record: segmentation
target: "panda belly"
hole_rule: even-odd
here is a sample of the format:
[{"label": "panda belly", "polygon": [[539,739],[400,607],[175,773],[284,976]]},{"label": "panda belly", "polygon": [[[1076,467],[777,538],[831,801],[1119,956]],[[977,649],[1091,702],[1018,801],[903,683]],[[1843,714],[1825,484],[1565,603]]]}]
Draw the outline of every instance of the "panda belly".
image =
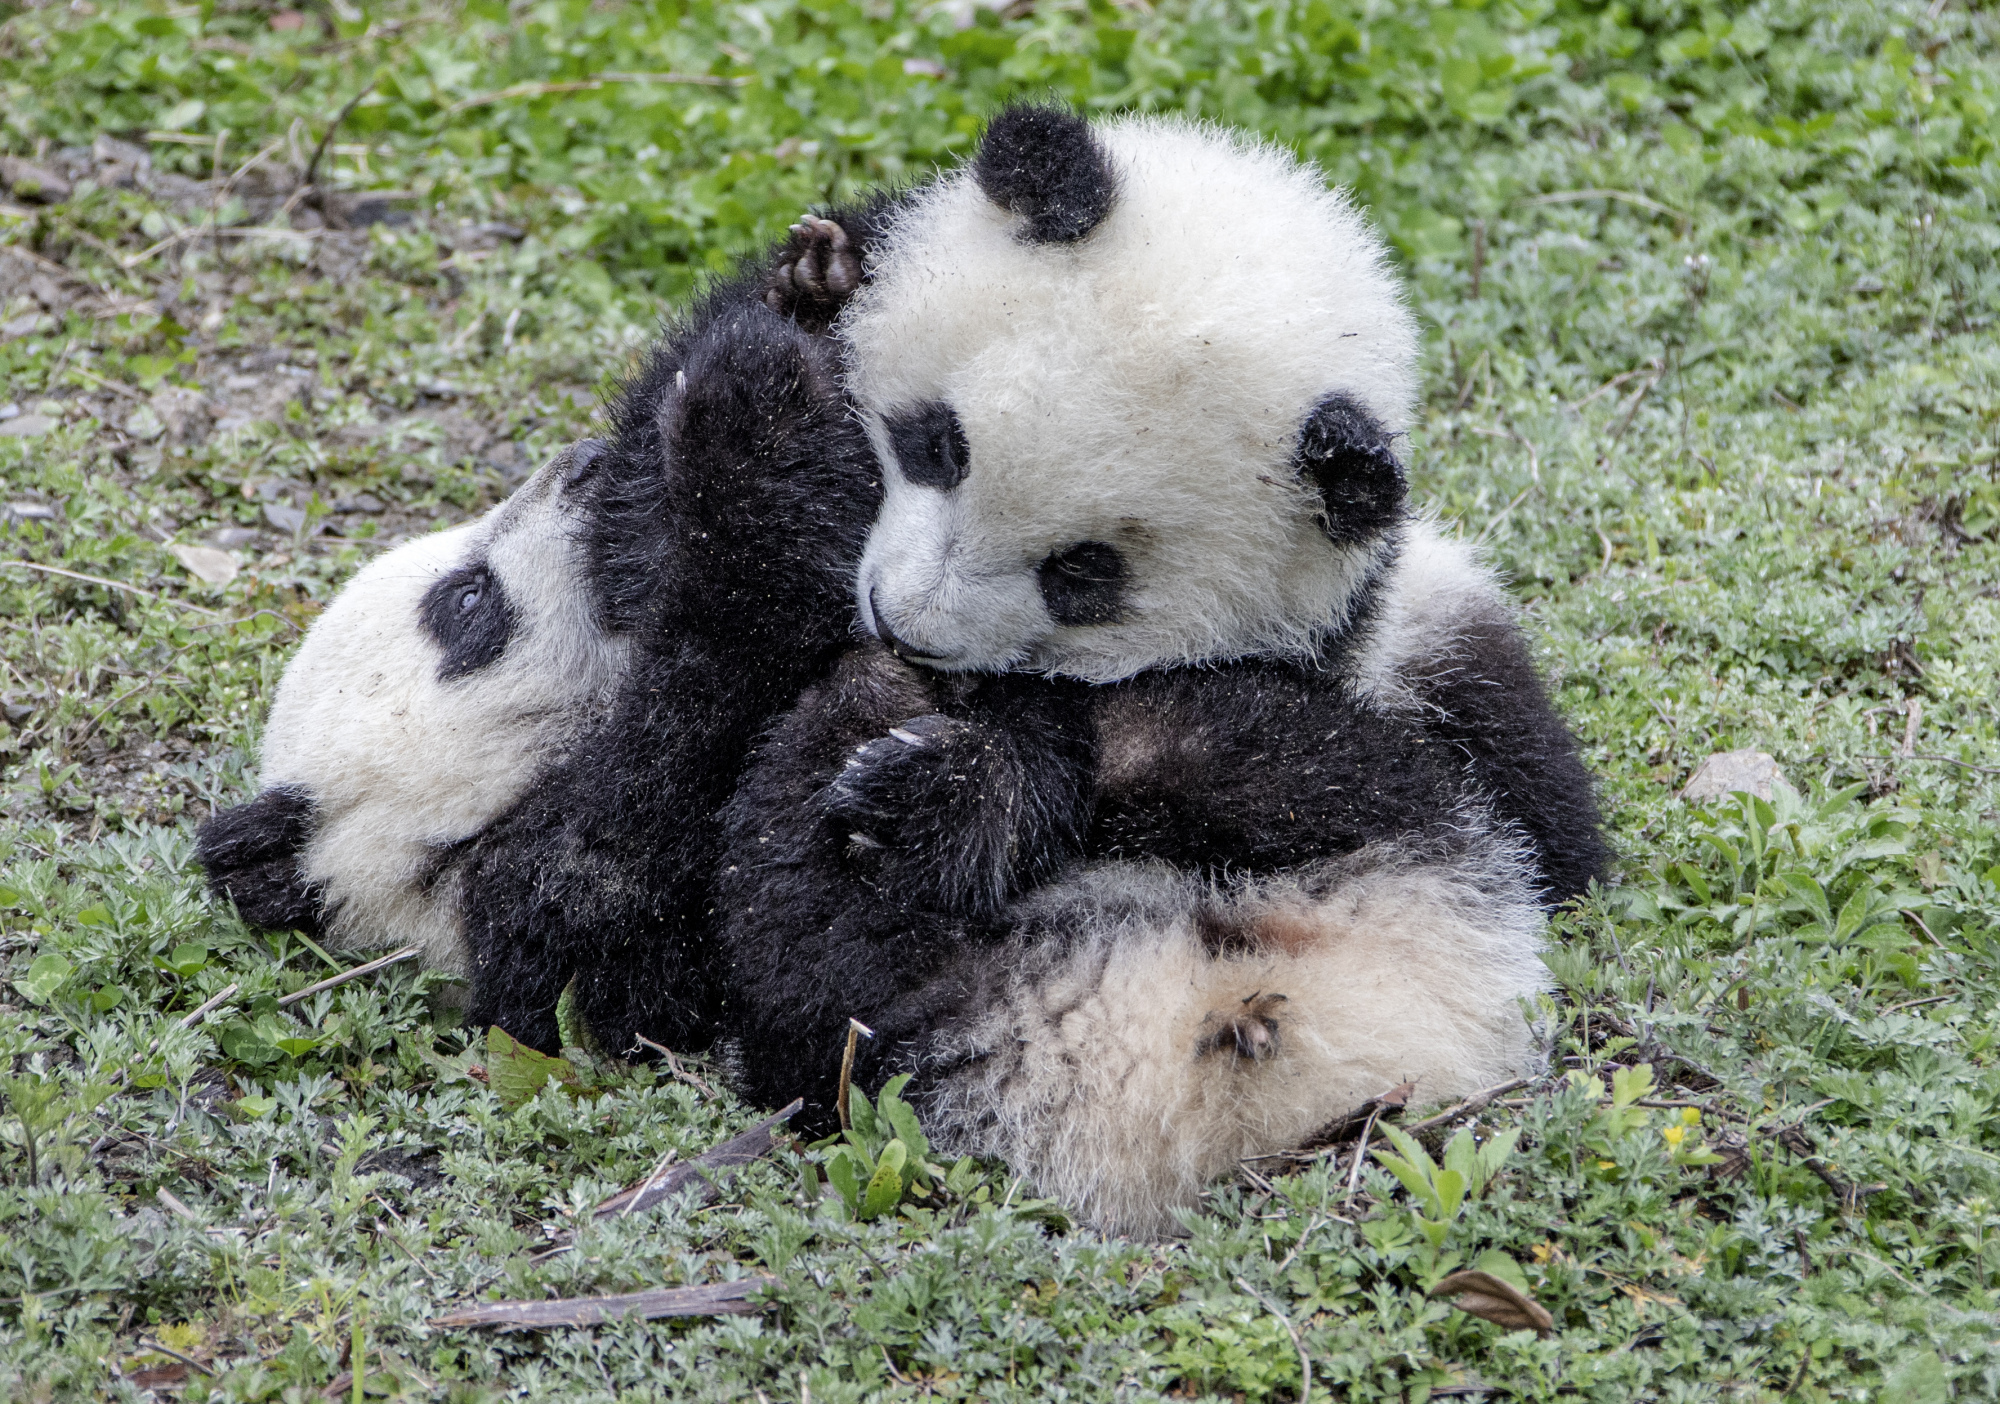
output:
[{"label": "panda belly", "polygon": [[1518,853],[1493,842],[1441,861],[1417,861],[1384,845],[1283,876],[1220,889],[1161,865],[1103,864],[1033,895],[991,1001],[938,1034],[920,1081],[929,1134],[948,1151],[998,1156],[1101,1227],[1143,1235],[1175,1231],[1174,1211],[1194,1207],[1201,1186],[1232,1171],[1242,1158],[1297,1145],[1313,1131],[1397,1083],[1414,1082],[1421,1101],[1448,1100],[1528,1071],[1537,1059],[1535,1034],[1522,1008],[1547,984],[1539,953],[1543,921]]}]

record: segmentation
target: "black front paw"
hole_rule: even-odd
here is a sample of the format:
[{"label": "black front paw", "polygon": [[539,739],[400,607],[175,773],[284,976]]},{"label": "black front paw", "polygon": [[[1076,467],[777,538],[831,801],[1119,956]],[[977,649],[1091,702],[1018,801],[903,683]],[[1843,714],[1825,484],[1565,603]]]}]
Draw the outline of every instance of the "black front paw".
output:
[{"label": "black front paw", "polygon": [[822,332],[829,327],[843,305],[861,285],[863,274],[860,252],[844,227],[834,221],[809,215],[791,228],[789,241],[763,284],[763,300],[773,311],[796,320],[809,331]]},{"label": "black front paw", "polygon": [[935,713],[906,720],[856,749],[817,799],[818,808],[852,863],[872,872],[876,886],[894,900],[960,914],[988,914],[1004,902],[1011,884],[1014,816],[1011,788],[1004,783],[1005,755],[982,727]]}]

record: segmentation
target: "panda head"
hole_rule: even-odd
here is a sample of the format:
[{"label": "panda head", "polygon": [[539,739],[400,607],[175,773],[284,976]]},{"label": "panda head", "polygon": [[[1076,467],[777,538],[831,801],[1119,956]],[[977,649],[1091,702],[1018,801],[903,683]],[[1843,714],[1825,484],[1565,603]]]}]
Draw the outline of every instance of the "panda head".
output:
[{"label": "panda head", "polygon": [[216,892],[231,898],[253,926],[322,926],[340,945],[417,939],[437,966],[458,965],[456,916],[436,877],[453,846],[481,831],[517,800],[550,750],[561,745],[624,674],[627,642],[602,626],[589,583],[585,530],[590,481],[605,447],[587,440],[557,455],[508,499],[474,522],[405,543],[359,570],[314,623],[280,680],[264,735],[258,799],[209,821],[197,842]]},{"label": "panda head", "polygon": [[1105,682],[1154,666],[1272,653],[1310,654],[1350,617],[1394,550],[1404,516],[1404,475],[1391,444],[1408,422],[1417,336],[1380,242],[1315,168],[1250,138],[1187,122],[1133,117],[1093,126],[1065,111],[1025,106],[996,117],[970,166],[911,196],[871,256],[869,280],[841,318],[849,384],[885,466],[885,500],[860,564],[857,594],[863,624],[907,657],[942,670],[1036,669]]}]

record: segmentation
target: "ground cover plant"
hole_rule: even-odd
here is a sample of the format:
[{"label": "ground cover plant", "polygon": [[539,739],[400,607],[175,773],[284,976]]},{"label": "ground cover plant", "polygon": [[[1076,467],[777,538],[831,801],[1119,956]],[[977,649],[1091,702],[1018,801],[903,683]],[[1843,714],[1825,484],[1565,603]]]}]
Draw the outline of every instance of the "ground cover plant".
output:
[{"label": "ground cover plant", "polygon": [[[215,3],[0,3],[0,1171],[0,1397],[11,1399],[1217,1398],[1978,1399],[2000,1396],[2000,741],[1999,21],[1959,0],[1554,0],[859,4]],[[532,1064],[457,1018],[409,964],[288,1001],[354,961],[248,931],[201,895],[191,825],[248,792],[261,709],[295,639],[349,571],[384,544],[473,513],[582,431],[663,310],[816,201],[949,162],[1006,97],[1052,93],[1092,108],[1180,110],[1265,131],[1351,184],[1394,239],[1427,327],[1427,410],[1409,445],[1418,497],[1497,558],[1532,608],[1546,663],[1602,781],[1622,860],[1619,883],[1562,918],[1550,953],[1549,1074],[1442,1122],[1379,1105],[1318,1154],[1246,1167],[1167,1243],[1101,1240],[994,1165],[938,1163],[892,1095],[859,1107],[848,1149],[781,1147],[719,1188],[598,1218],[594,1205],[759,1121],[707,1065]],[[511,1335],[431,1323],[484,1303],[744,1282],[752,1313]],[[1678,797],[1705,756],[1763,750],[1783,774],[1767,796]],[[1429,1291],[1481,1270],[1484,1318]]]}]

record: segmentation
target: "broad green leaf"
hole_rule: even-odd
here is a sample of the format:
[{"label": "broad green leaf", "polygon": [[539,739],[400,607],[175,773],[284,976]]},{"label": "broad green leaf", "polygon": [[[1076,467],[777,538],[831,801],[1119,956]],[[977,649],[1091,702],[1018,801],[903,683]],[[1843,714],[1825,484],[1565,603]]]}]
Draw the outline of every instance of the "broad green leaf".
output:
[{"label": "broad green leaf", "polygon": [[914,1111],[899,1095],[901,1087],[910,1080],[907,1074],[893,1080],[885,1086],[878,1102],[880,1116],[888,1121],[895,1137],[908,1147],[914,1162],[920,1165],[929,1153],[930,1147]]},{"label": "broad green leaf", "polygon": [[[904,1183],[900,1156],[892,1163],[885,1148],[885,1154],[868,1183],[862,1197],[861,1218],[871,1219],[893,1210],[903,1197]],[[900,1143],[891,1142],[891,1146],[900,1149]]]},{"label": "broad green leaf", "polygon": [[46,1004],[63,985],[73,972],[74,966],[60,955],[52,952],[38,956],[30,965],[26,974],[14,982],[14,987],[31,1002],[38,1005]]},{"label": "broad green leaf", "polygon": [[[862,1180],[858,1173],[856,1152],[850,1147],[839,1147],[827,1161],[826,1169],[828,1179],[835,1187],[851,1212],[859,1218],[862,1208]],[[862,1170],[869,1168],[861,1165]]]},{"label": "broad green leaf", "polygon": [[1446,1169],[1440,1171],[1434,1181],[1434,1195],[1437,1205],[1437,1218],[1447,1223],[1456,1217],[1465,1200],[1468,1186],[1466,1177],[1456,1170]]},{"label": "broad green leaf", "polygon": [[487,1069],[490,1087],[504,1110],[511,1112],[533,1098],[544,1086],[553,1081],[572,1086],[579,1082],[575,1071],[566,1060],[548,1056],[519,1042],[496,1025],[490,1027],[487,1040]]}]

